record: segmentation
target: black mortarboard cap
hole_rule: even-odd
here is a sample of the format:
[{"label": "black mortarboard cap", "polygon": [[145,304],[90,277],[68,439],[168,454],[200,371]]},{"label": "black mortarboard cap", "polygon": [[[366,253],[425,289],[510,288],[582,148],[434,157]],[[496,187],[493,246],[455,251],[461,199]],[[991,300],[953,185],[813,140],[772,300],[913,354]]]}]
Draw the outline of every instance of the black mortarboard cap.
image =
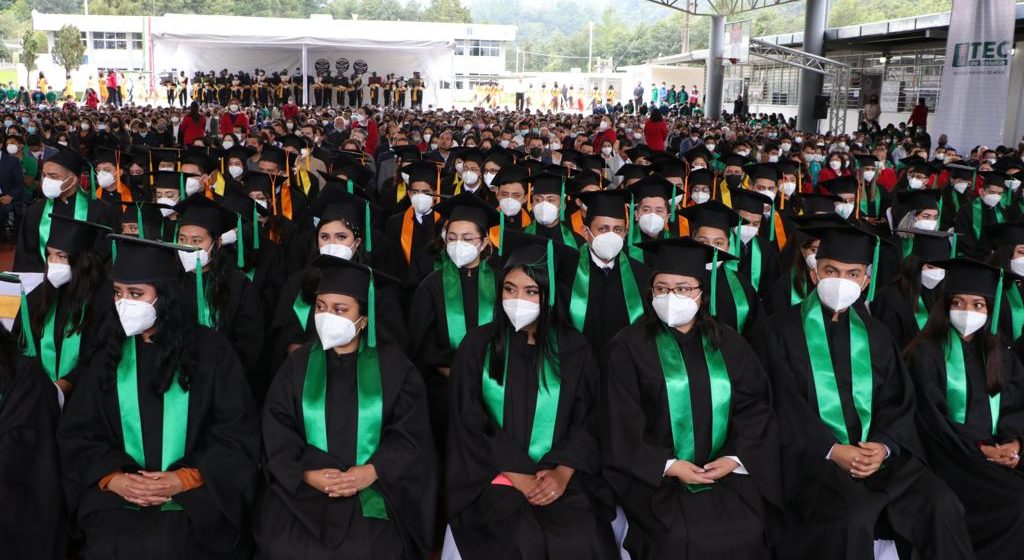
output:
[{"label": "black mortarboard cap", "polygon": [[615,174],[623,177],[624,180],[643,178],[649,174],[651,168],[644,166],[640,166],[633,164],[625,164],[618,169]]},{"label": "black mortarboard cap", "polygon": [[420,161],[422,158],[422,154],[416,145],[401,145],[399,146],[393,146],[392,149],[396,156],[401,158],[403,162],[407,162]]},{"label": "black mortarboard cap", "polygon": [[803,211],[805,215],[833,213],[836,211],[835,204],[841,201],[839,197],[831,194],[819,193],[797,193],[793,198]]},{"label": "black mortarboard cap", "polygon": [[821,240],[817,253],[817,258],[819,262],[823,259],[831,259],[848,264],[859,264],[872,265],[878,238],[874,235],[851,226],[847,227],[839,227],[829,226],[821,228],[804,228],[804,230],[820,230],[815,232],[807,232]]},{"label": "black mortarboard cap", "polygon": [[749,169],[748,172],[752,179],[767,179],[773,181],[777,181],[779,177],[778,169],[777,169],[776,164],[758,164]]},{"label": "black mortarboard cap", "polygon": [[586,206],[586,216],[588,221],[597,216],[602,216],[617,219],[628,220],[628,206],[632,199],[631,191],[622,189],[583,192],[573,195]]},{"label": "black mortarboard cap", "polygon": [[939,206],[939,200],[942,194],[940,190],[934,189],[918,189],[898,192],[896,197],[899,204],[904,206],[905,210],[917,212],[925,210],[937,210]]},{"label": "black mortarboard cap", "polygon": [[711,200],[705,203],[688,207],[681,210],[678,214],[689,221],[689,230],[693,236],[700,227],[710,227],[728,232],[741,223],[741,217],[734,211],[717,200]]},{"label": "black mortarboard cap", "polygon": [[161,212],[161,208],[174,208],[168,205],[146,202],[122,202],[123,209],[120,222],[122,224],[128,223],[139,224],[141,212],[142,237],[146,239],[160,239],[162,232],[162,226],[165,221]]},{"label": "black mortarboard cap", "polygon": [[177,222],[178,226],[191,225],[202,227],[208,231],[212,237],[217,238],[222,234],[236,227],[236,217],[235,213],[201,193],[197,193],[180,202],[174,208],[179,217]]},{"label": "black mortarboard cap", "polygon": [[60,149],[44,161],[44,163],[54,163],[68,170],[76,175],[81,175],[83,169],[86,164],[77,151],[70,149]]},{"label": "black mortarboard cap", "polygon": [[819,188],[834,195],[845,194],[855,194],[858,186],[856,178],[851,175],[841,176],[819,183]]},{"label": "black mortarboard cap", "polygon": [[747,189],[731,189],[732,207],[736,212],[740,210],[757,214],[763,214],[766,205],[772,206],[772,199],[758,192]]},{"label": "black mortarboard cap", "polygon": [[129,284],[150,284],[166,281],[175,281],[179,279],[182,270],[177,251],[196,251],[193,247],[122,235],[111,235],[116,247],[118,258],[114,261],[110,275],[112,281]]},{"label": "black mortarboard cap", "polygon": [[62,251],[76,253],[94,247],[98,236],[111,233],[111,229],[107,226],[79,220],[53,213],[49,238],[47,240],[47,246]]},{"label": "black mortarboard cap", "polygon": [[636,244],[650,255],[649,266],[653,274],[665,273],[693,277],[706,284],[707,272],[706,264],[714,261],[716,251],[718,261],[735,260],[733,256],[687,237],[676,237],[643,242]]},{"label": "black mortarboard cap", "polygon": [[335,220],[344,220],[352,227],[358,229],[361,236],[365,235],[366,221],[366,210],[368,202],[364,197],[360,196],[361,191],[354,191],[360,194],[349,194],[343,183],[335,182],[328,182],[324,189],[319,193],[309,210],[311,215],[319,219],[318,226]]},{"label": "black mortarboard cap", "polygon": [[928,264],[944,269],[946,272],[944,280],[944,291],[948,294],[966,294],[995,299],[997,294],[1002,272],[999,268],[967,258],[952,259],[935,261]]},{"label": "black mortarboard cap", "polygon": [[709,169],[696,169],[698,170],[691,171],[688,178],[688,183],[691,187],[694,185],[706,185],[710,187],[714,184],[714,173]]},{"label": "black mortarboard cap", "polygon": [[499,224],[500,214],[485,202],[482,197],[468,192],[464,192],[438,204],[435,209],[445,218],[445,222],[462,221],[468,221],[474,223],[486,234],[490,228]]},{"label": "black mortarboard cap", "polygon": [[677,159],[674,158],[670,159],[664,159],[652,164],[649,169],[654,173],[663,177],[674,177],[685,178],[686,174],[686,169],[684,163]]},{"label": "black mortarboard cap", "polygon": [[923,262],[951,259],[952,239],[956,234],[945,231],[936,231],[913,228],[910,229],[896,229],[898,233],[910,234],[912,239],[911,254],[916,256]]},{"label": "black mortarboard cap", "polygon": [[527,167],[520,165],[514,165],[510,164],[502,167],[492,181],[491,186],[495,188],[508,183],[521,183],[525,187],[531,174]]},{"label": "black mortarboard cap", "polygon": [[562,194],[565,187],[563,177],[546,172],[544,172],[530,177],[530,183],[532,190],[532,195],[549,194]]},{"label": "black mortarboard cap", "polygon": [[629,187],[633,194],[634,199],[638,202],[643,199],[655,197],[667,200],[672,197],[673,187],[672,183],[661,177],[652,175],[642,179]]}]

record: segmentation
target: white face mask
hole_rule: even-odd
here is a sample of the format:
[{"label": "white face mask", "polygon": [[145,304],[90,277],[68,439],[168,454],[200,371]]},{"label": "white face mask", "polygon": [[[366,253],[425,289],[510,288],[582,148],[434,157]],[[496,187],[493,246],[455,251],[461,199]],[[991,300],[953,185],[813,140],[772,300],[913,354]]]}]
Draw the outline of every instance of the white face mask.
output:
[{"label": "white face mask", "polygon": [[425,133],[427,134],[423,134],[423,138],[424,142],[429,142],[432,137],[432,134],[430,133]]},{"label": "white face mask", "polygon": [[457,172],[461,174],[463,170],[465,164],[461,161],[457,161],[455,164],[455,168]]},{"label": "white face mask", "polygon": [[[990,193],[983,195],[982,199],[984,204],[991,208],[996,206],[1000,202],[1002,198],[1001,194]],[[45,189],[44,192],[45,195]]]},{"label": "white face mask", "polygon": [[936,231],[938,228],[938,220],[918,219],[914,221],[914,227],[918,229],[930,231]]},{"label": "white face mask", "polygon": [[663,231],[665,226],[665,218],[652,212],[640,216],[637,222],[642,232],[651,237],[655,237]]},{"label": "white face mask", "polygon": [[716,147],[716,145],[712,143],[707,143],[706,142],[705,147],[708,151],[713,153]]},{"label": "white face mask", "polygon": [[950,310],[949,315],[950,321],[953,327],[964,337],[971,335],[983,327],[987,319],[987,314],[974,311],[960,310]]},{"label": "white face mask", "polygon": [[210,253],[201,249],[196,251],[185,251],[179,250],[178,255],[185,271],[186,272],[192,272],[196,270],[198,261],[199,266],[205,267],[209,263]]},{"label": "white face mask", "polygon": [[231,104],[229,107],[229,111],[233,112],[234,113],[239,111],[239,105],[237,104]]},{"label": "white face mask", "polygon": [[780,188],[785,196],[792,196],[796,189],[796,182],[784,182],[780,184]]},{"label": "white face mask", "polygon": [[511,217],[519,215],[522,208],[522,201],[509,197],[500,199],[499,204],[499,208],[506,216]]},{"label": "white face mask", "polygon": [[842,167],[842,162],[840,161],[831,161],[830,160],[829,165],[832,170],[837,171]]},{"label": "white face mask", "polygon": [[776,192],[769,190],[756,190],[753,192],[757,192],[757,193],[767,197],[773,201],[774,201],[775,196]]},{"label": "white face mask", "polygon": [[502,304],[503,310],[516,331],[519,331],[533,323],[539,318],[540,312],[540,304],[520,299],[503,299]]},{"label": "white face mask", "polygon": [[945,278],[945,269],[934,268],[930,269],[921,269],[921,282],[924,287],[928,289],[933,289]]},{"label": "white face mask", "polygon": [[908,185],[910,189],[917,190],[924,188],[924,180],[916,177],[912,177],[908,179]]},{"label": "white face mask", "polygon": [[233,140],[225,140],[223,142],[222,140],[222,145],[223,149],[227,150],[231,149],[235,145]]},{"label": "white face mask", "polygon": [[354,323],[347,318],[329,313],[324,312],[315,314],[314,319],[317,332],[323,348],[330,349],[345,345],[351,342],[356,336],[358,332]]},{"label": "white face mask", "polygon": [[473,262],[478,256],[481,250],[477,246],[461,240],[446,243],[446,252],[453,262],[458,268],[462,268]]},{"label": "white face mask", "polygon": [[843,278],[823,278],[819,282],[816,288],[822,303],[826,305],[829,309],[836,311],[842,311],[848,308],[856,302],[860,296],[862,287],[854,281]]},{"label": "white face mask", "polygon": [[231,177],[235,179],[239,179],[243,175],[245,170],[244,167],[236,165],[228,166],[228,170]]},{"label": "white face mask", "polygon": [[612,148],[609,146],[605,146],[601,148],[601,152],[604,157],[609,157],[612,153]]},{"label": "white face mask", "polygon": [[607,121],[601,121],[599,124],[599,130],[603,131],[608,129],[610,125]]},{"label": "white face mask", "polygon": [[836,211],[839,216],[845,219],[850,217],[852,215],[854,208],[854,203],[841,203],[836,205]]},{"label": "white face mask", "polygon": [[774,154],[768,156],[768,162],[771,163],[777,163],[779,160],[779,156]]},{"label": "white face mask", "polygon": [[[86,122],[81,124],[81,128],[84,132],[85,131],[89,130],[91,125],[90,124]],[[177,118],[172,118],[172,122],[177,122]]]},{"label": "white face mask", "polygon": [[549,150],[553,151],[557,151],[562,149],[562,144],[559,142],[551,142],[549,145]]},{"label": "white face mask", "polygon": [[20,147],[16,144],[7,144],[6,149],[7,153],[11,155],[17,155],[20,151]]},{"label": "white face mask", "polygon": [[670,327],[675,327],[692,322],[699,308],[697,302],[693,299],[683,296],[679,296],[673,293],[669,293],[652,297],[652,307],[660,320]]},{"label": "white face mask", "polygon": [[816,260],[816,254],[809,254],[804,256],[805,263],[809,270],[816,270],[817,261]]},{"label": "white face mask", "polygon": [[740,226],[740,234],[741,242],[745,244],[748,243],[757,236],[759,228],[752,225],[745,224]]},{"label": "white face mask", "polygon": [[410,203],[414,210],[419,214],[425,214],[431,210],[433,206],[434,200],[431,195],[421,193],[417,193],[410,196]]},{"label": "white face mask", "polygon": [[59,288],[68,283],[72,278],[71,268],[69,264],[52,262],[47,263],[46,277],[47,281],[55,288]]},{"label": "white face mask", "polygon": [[1021,186],[1021,181],[1017,179],[1009,179],[1004,182],[1007,187],[1011,189],[1011,191],[1015,191]]},{"label": "white face mask", "polygon": [[780,143],[779,147],[782,152],[789,152],[792,146],[791,143]]},{"label": "white face mask", "polygon": [[496,176],[496,173],[490,172],[485,172],[483,176],[484,177],[484,181],[487,186],[490,187],[493,181]]},{"label": "white face mask", "polygon": [[739,150],[735,152],[737,156],[746,157],[750,155],[750,151],[748,150]]},{"label": "white face mask", "polygon": [[[156,202],[163,205],[172,206],[176,205],[177,201],[165,197],[161,197],[163,198],[158,198]],[[174,213],[174,210],[171,208],[165,208],[161,207],[160,211],[163,217],[165,218]]]},{"label": "white face mask", "polygon": [[339,258],[345,260],[351,260],[354,255],[354,251],[350,246],[341,244],[335,244],[327,244],[319,247],[319,253],[322,255],[327,255]]},{"label": "white face mask", "polygon": [[874,179],[875,175],[875,171],[872,170],[870,171],[865,170],[863,173],[863,177],[866,182],[870,182]]},{"label": "white face mask", "polygon": [[479,181],[480,177],[479,173],[470,170],[466,170],[462,172],[462,177],[465,184],[470,185],[475,185]]},{"label": "white face mask", "polygon": [[99,186],[103,188],[107,188],[114,185],[115,179],[114,175],[107,171],[101,171],[96,174],[96,179]]},{"label": "white face mask", "polygon": [[47,177],[43,177],[41,184],[41,190],[45,197],[52,200],[58,198],[61,194],[64,182],[60,180]]},{"label": "white face mask", "polygon": [[190,196],[199,192],[201,188],[201,184],[198,177],[188,177],[185,182],[185,186],[186,194]]},{"label": "white face mask", "polygon": [[543,201],[534,206],[533,213],[534,217],[541,225],[548,226],[554,223],[558,218],[559,212],[559,208],[550,202],[546,201]]},{"label": "white face mask", "polygon": [[115,306],[120,322],[127,337],[135,336],[151,328],[155,323],[157,318],[157,314],[154,303],[151,303],[139,300],[132,300],[124,298],[116,302]]},{"label": "white face mask", "polygon": [[710,193],[701,191],[695,191],[690,194],[691,199],[697,204],[702,204],[708,202],[710,199]]},{"label": "white face mask", "polygon": [[507,149],[510,145],[510,141],[508,140],[502,139],[504,140],[500,140],[499,144],[503,149]]},{"label": "white face mask", "polygon": [[230,245],[236,243],[238,238],[236,229],[232,229],[222,234],[220,238],[222,245]]},{"label": "white face mask", "polygon": [[1020,276],[1024,276],[1024,257],[1018,257],[1010,260],[1010,267],[1012,272]]},{"label": "white face mask", "polygon": [[613,232],[608,232],[594,236],[590,244],[590,249],[592,253],[600,259],[606,261],[610,261],[619,255],[624,245],[624,241],[621,236]]},{"label": "white face mask", "polygon": [[952,184],[955,191],[960,194],[964,194],[966,191],[968,186],[968,182],[964,181],[957,181]]}]

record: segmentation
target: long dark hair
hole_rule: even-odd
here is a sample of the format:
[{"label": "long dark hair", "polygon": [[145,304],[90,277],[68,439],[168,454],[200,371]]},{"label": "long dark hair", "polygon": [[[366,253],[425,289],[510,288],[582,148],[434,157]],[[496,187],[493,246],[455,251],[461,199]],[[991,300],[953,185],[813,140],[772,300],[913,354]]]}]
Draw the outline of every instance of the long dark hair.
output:
[{"label": "long dark hair", "polygon": [[[702,334],[714,349],[718,347],[720,336],[720,326],[717,321],[710,313],[710,300],[711,296],[708,278],[697,278],[701,289],[701,302],[694,326],[699,327]],[[646,289],[644,304],[645,310],[643,322],[647,335],[653,339],[661,329],[665,327],[650,304],[653,296],[653,284],[657,274],[652,274],[650,282]]]},{"label": "long dark hair", "polygon": [[199,109],[199,104],[194,101],[190,105],[188,115],[194,124],[198,124],[201,116]]},{"label": "long dark hair", "polygon": [[[566,325],[558,309],[549,306],[551,291],[554,287],[549,285],[546,267],[533,267],[521,266],[506,269],[499,284],[499,296],[494,303],[496,307],[500,306],[501,294],[500,286],[504,284],[504,277],[513,270],[521,270],[536,283],[540,291],[540,306],[541,312],[538,318],[535,338],[539,352],[535,363],[539,374],[545,358],[556,364],[559,359],[557,341],[550,335]],[[493,316],[497,319],[493,322],[494,331],[492,337],[489,370],[489,376],[500,384],[504,378],[505,350],[508,341],[514,332],[514,328],[505,313],[496,309]],[[555,368],[556,374],[559,368]]]},{"label": "long dark hair", "polygon": [[12,333],[2,326],[0,326],[0,399],[7,392],[15,377],[20,353],[19,342],[17,337]]},{"label": "long dark hair", "polygon": [[[986,388],[990,395],[998,393],[1001,389],[1003,381],[1004,353],[1004,344],[1001,337],[998,333],[992,334],[990,328],[994,303],[991,298],[985,297],[986,302],[989,312],[984,326],[974,334],[982,338],[981,342],[985,364],[986,380]],[[942,295],[941,305],[934,305],[929,315],[926,325],[908,345],[903,354],[905,359],[909,359],[915,352],[918,346],[925,341],[929,340],[941,347],[946,344],[948,335],[959,336],[957,332],[951,332],[952,327],[949,317],[949,312],[954,295],[947,293]]]},{"label": "long dark hair", "polygon": [[[231,300],[231,291],[228,276],[236,266],[236,256],[234,251],[224,251],[218,236],[214,237],[211,249],[209,271],[203,273],[204,288],[209,296],[208,303],[215,316],[220,329],[228,327],[223,321],[230,316],[229,312]],[[198,261],[197,266],[202,265]]]},{"label": "long dark hair", "polygon": [[[197,370],[195,346],[197,339],[196,319],[185,299],[183,283],[179,280],[156,282],[152,284],[157,292],[155,307],[157,313],[155,343],[159,348],[155,362],[160,369],[151,387],[155,394],[160,395],[168,390],[174,377],[175,372],[180,370],[178,381],[183,389],[188,390],[192,379]],[[115,387],[117,366],[121,358],[124,340],[126,336],[114,313],[115,320],[108,322],[105,340],[107,339],[104,387],[108,389]]]},{"label": "long dark hair", "polygon": [[105,273],[101,259],[91,250],[69,253],[69,263],[73,277],[66,286],[58,289],[45,279],[37,289],[42,290],[42,299],[41,304],[30,310],[30,323],[37,340],[41,335],[50,307],[55,304],[57,298],[62,292],[74,305],[83,304],[84,313],[78,313],[78,309],[72,309],[66,320],[65,333],[81,333],[84,328],[92,323],[92,319],[96,314],[89,304]]},{"label": "long dark hair", "polygon": [[900,265],[900,273],[894,281],[903,297],[910,305],[912,311],[916,313],[918,310],[921,280],[920,282],[920,275],[923,264],[920,258],[915,255],[911,254],[904,257]]}]

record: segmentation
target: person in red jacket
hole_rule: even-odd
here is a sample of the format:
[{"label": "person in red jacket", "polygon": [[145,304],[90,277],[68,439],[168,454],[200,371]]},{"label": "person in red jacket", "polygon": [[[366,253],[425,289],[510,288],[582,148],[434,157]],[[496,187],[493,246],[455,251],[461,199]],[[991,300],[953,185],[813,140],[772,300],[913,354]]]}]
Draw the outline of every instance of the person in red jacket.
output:
[{"label": "person in red jacket", "polygon": [[828,164],[821,169],[818,176],[818,184],[834,179],[838,177],[851,175],[847,159],[841,152],[834,152],[829,155]]},{"label": "person in red jacket", "polygon": [[198,139],[202,139],[206,133],[206,117],[200,113],[198,103],[193,101],[189,108],[189,112],[181,121],[178,132],[179,139],[183,146],[190,146]]},{"label": "person in red jacket", "polygon": [[595,152],[599,152],[602,145],[606,141],[614,146],[617,140],[617,136],[612,124],[611,116],[605,115],[601,119],[598,130],[594,137],[593,144]]},{"label": "person in red jacket", "polygon": [[364,147],[364,151],[371,156],[375,154],[379,141],[379,134],[378,125],[372,117],[370,110],[365,107],[358,107],[353,114],[353,129],[364,129],[367,135]]},{"label": "person in red jacket", "polygon": [[237,98],[232,98],[229,103],[227,112],[221,114],[219,122],[219,130],[222,135],[233,133],[241,137],[247,135],[249,131],[249,121],[248,117],[245,113],[240,111],[240,100]]},{"label": "person in red jacket", "polygon": [[665,151],[665,142],[668,135],[668,129],[660,110],[652,110],[649,118],[644,125],[644,132],[645,142],[651,151],[660,152]]},{"label": "person in red jacket", "polygon": [[294,97],[289,97],[288,101],[282,108],[284,120],[292,120],[298,115],[299,109],[298,105],[295,102]]}]

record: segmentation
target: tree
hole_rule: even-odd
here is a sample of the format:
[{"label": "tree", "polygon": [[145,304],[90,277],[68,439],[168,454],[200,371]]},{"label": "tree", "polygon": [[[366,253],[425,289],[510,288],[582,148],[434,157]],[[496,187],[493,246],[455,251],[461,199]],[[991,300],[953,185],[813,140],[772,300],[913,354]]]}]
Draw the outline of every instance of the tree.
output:
[{"label": "tree", "polygon": [[47,52],[48,48],[48,40],[44,34],[36,31],[28,30],[24,35],[21,42],[22,50],[21,60],[26,69],[27,86],[30,84],[31,74],[36,68],[36,58],[41,54]]},{"label": "tree", "polygon": [[85,47],[82,41],[81,32],[78,28],[72,25],[64,25],[55,35],[54,43],[52,51],[52,57],[54,62],[65,69],[66,74],[70,74],[70,72],[79,68],[83,61],[85,51]]},{"label": "tree", "polygon": [[461,0],[431,0],[430,5],[422,12],[421,21],[455,23],[472,23],[472,17],[469,9],[462,5]]}]

